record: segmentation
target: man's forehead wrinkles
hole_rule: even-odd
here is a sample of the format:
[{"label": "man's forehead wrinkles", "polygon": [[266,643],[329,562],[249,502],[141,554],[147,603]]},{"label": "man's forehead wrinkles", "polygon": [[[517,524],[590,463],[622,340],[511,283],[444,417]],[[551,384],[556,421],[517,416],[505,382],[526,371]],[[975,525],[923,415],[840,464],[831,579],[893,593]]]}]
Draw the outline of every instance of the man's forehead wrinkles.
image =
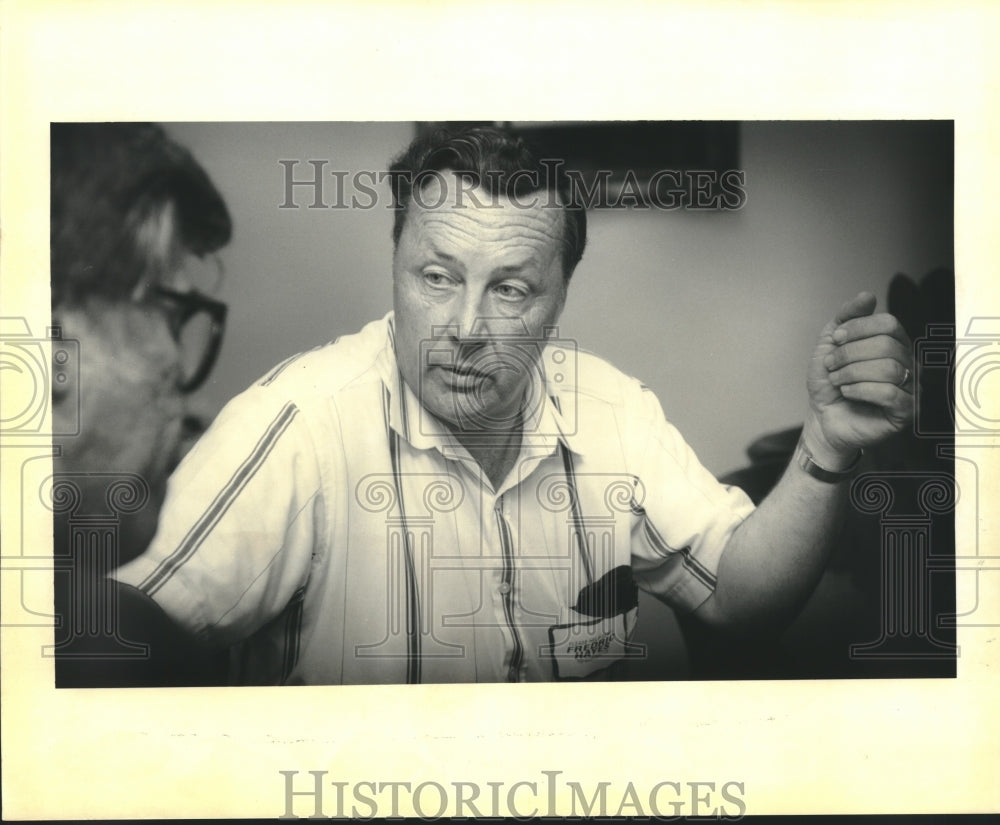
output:
[{"label": "man's forehead wrinkles", "polygon": [[457,219],[454,212],[443,213],[421,213],[421,228],[445,235],[453,234],[478,242],[508,242],[518,237],[532,239],[541,243],[561,240],[561,232],[556,221],[538,218],[514,219],[497,222],[463,216]]},{"label": "man's forehead wrinkles", "polygon": [[422,236],[440,237],[449,238],[463,244],[483,240],[484,233],[478,228],[465,224],[458,224],[445,220],[424,220],[420,228]]},{"label": "man's forehead wrinkles", "polygon": [[434,242],[437,240],[445,244],[465,248],[483,246],[509,246],[516,245],[546,247],[560,241],[557,234],[538,231],[502,231],[485,233],[470,231],[465,227],[441,226],[430,232],[421,233],[426,244],[437,248],[440,252],[449,253],[448,247]]},{"label": "man's forehead wrinkles", "polygon": [[510,206],[500,207],[485,206],[481,207],[468,206],[461,208],[444,208],[433,210],[421,210],[417,213],[426,222],[450,222],[471,224],[486,229],[497,227],[525,227],[552,226],[559,222],[560,212],[556,210],[545,211],[542,207],[520,208]]},{"label": "man's forehead wrinkles", "polygon": [[485,238],[478,234],[455,231],[451,226],[446,231],[423,237],[421,245],[438,258],[445,261],[466,264],[481,254],[493,256],[499,261],[498,267],[522,268],[526,266],[545,264],[559,254],[560,248],[551,236],[535,235],[527,236],[523,233],[497,238]]}]

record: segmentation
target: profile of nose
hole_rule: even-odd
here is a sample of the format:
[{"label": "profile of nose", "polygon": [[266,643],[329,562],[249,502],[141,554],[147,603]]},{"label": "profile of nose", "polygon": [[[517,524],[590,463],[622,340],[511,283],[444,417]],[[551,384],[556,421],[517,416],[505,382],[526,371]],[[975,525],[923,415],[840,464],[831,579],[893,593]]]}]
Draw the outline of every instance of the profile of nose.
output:
[{"label": "profile of nose", "polygon": [[487,348],[493,338],[490,326],[486,319],[476,316],[466,319],[463,323],[454,325],[450,328],[449,337],[455,349],[458,363],[466,363],[476,358],[478,354]]},{"label": "profile of nose", "polygon": [[464,300],[458,300],[453,308],[451,323],[453,327],[452,338],[457,341],[474,343],[489,337],[491,330],[488,321],[488,313],[484,312],[483,301],[472,295],[467,295]]},{"label": "profile of nose", "polygon": [[451,319],[447,334],[454,341],[472,346],[481,345],[498,338],[521,337],[528,335],[528,330],[525,321],[521,317],[500,316],[484,313],[479,306],[473,304],[463,308]]}]

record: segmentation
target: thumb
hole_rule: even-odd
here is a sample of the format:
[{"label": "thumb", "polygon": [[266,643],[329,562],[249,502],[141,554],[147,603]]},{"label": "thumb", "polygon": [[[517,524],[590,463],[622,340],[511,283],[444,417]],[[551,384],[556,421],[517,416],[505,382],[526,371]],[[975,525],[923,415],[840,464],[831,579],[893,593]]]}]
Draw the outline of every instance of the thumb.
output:
[{"label": "thumb", "polygon": [[849,301],[842,305],[835,317],[835,321],[838,325],[855,318],[865,317],[871,315],[874,311],[877,301],[876,297],[871,293],[866,291],[862,291]]}]

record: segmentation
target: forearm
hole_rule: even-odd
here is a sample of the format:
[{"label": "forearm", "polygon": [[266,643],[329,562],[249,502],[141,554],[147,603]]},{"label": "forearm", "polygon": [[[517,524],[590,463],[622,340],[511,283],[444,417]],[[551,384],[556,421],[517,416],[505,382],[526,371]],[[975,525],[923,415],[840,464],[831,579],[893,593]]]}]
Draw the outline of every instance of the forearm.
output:
[{"label": "forearm", "polygon": [[[720,562],[715,593],[698,610],[696,615],[708,622],[737,631],[775,625],[790,620],[816,587],[828,562],[845,510],[849,481],[831,483],[812,477],[793,460],[772,492],[750,517],[732,534]],[[832,452],[817,437],[812,422],[807,422],[803,436],[804,442],[822,466],[839,470],[850,464],[854,457]]]},{"label": "forearm", "polygon": [[[718,565],[716,590],[695,614],[709,622],[738,630],[786,619],[803,604],[823,575],[846,504],[848,476],[834,483],[811,475],[793,461],[773,492],[733,534]],[[859,449],[878,443],[908,426],[913,416],[912,352],[908,336],[893,315],[875,314],[875,296],[862,292],[845,304],[821,333],[806,374],[811,409],[803,430],[803,442],[818,466],[829,471],[843,471],[857,459]]]}]

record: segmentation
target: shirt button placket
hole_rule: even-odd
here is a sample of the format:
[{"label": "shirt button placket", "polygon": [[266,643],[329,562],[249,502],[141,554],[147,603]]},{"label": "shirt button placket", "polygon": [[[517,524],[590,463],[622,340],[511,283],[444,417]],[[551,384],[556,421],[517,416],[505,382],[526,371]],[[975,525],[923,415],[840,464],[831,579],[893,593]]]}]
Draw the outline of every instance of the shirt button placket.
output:
[{"label": "shirt button placket", "polygon": [[497,589],[501,597],[503,619],[510,636],[511,647],[508,660],[507,680],[511,682],[519,681],[520,669],[523,658],[523,647],[515,623],[512,596],[512,582],[514,574],[513,548],[508,525],[503,510],[503,496],[501,495],[496,503],[495,510],[503,567],[501,573],[501,582]]}]

